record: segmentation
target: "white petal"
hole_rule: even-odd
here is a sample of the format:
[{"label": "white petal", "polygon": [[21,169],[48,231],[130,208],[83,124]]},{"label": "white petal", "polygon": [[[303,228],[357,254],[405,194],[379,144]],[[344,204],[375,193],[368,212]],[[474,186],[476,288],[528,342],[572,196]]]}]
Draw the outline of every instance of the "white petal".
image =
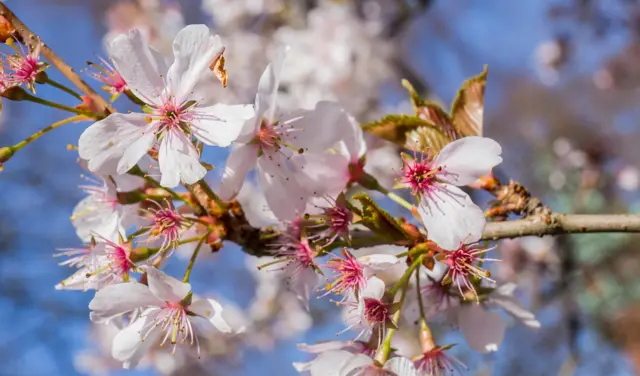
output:
[{"label": "white petal", "polygon": [[476,351],[483,353],[497,351],[498,347],[502,341],[505,333],[505,326],[503,321],[498,313],[487,311],[480,305],[472,303],[464,306],[459,310],[458,319],[460,328],[469,346]]},{"label": "white petal", "polygon": [[345,189],[350,179],[349,168],[349,161],[347,157],[339,154],[319,153],[307,153],[295,155],[290,160],[296,171],[296,178],[301,186],[305,188],[310,195],[319,196],[336,196]]},{"label": "white petal", "polygon": [[[121,331],[114,337],[112,345],[112,356],[117,360],[124,362],[124,368],[131,369],[136,367],[139,362],[144,356],[149,348],[157,342],[161,335],[160,327],[152,325],[150,334],[143,340],[141,333],[143,326],[147,323],[148,317],[145,316],[135,321]],[[154,313],[146,312],[146,316]]]},{"label": "white petal", "polygon": [[202,101],[211,95],[206,89],[207,83],[212,83],[215,76],[209,68],[216,58],[225,50],[219,36],[212,35],[207,25],[188,25],[177,34],[173,42],[174,63],[170,66],[167,76],[167,84],[179,102],[190,100]]},{"label": "white petal", "polygon": [[161,180],[161,185],[170,188],[176,187],[181,181],[187,184],[193,184],[202,179],[206,174],[206,169],[200,164],[198,152],[189,139],[182,131],[176,130],[166,132],[161,142],[158,158],[160,170],[162,175]]},{"label": "white petal", "polygon": [[[114,189],[120,192],[124,192],[134,190],[140,188],[144,186],[145,182],[144,178],[137,176],[126,174],[121,175],[117,175],[110,177],[116,182]],[[107,184],[112,185],[109,178],[107,180]]]},{"label": "white petal", "polygon": [[276,217],[282,220],[293,220],[298,215],[304,212],[308,198],[308,194],[289,173],[284,166],[286,162],[280,153],[269,156],[263,155],[258,161],[257,166],[259,170],[258,177],[259,177],[260,187],[263,191],[269,207]]},{"label": "white petal", "polygon": [[296,371],[300,373],[308,371],[310,371],[312,364],[312,362],[305,362],[307,363],[299,362],[293,362],[292,365]]},{"label": "white petal", "polygon": [[277,95],[283,63],[288,49],[287,47],[283,48],[282,47],[276,49],[275,55],[271,63],[267,66],[260,79],[258,86],[258,91],[256,97],[255,106],[256,116],[259,118],[266,117],[268,121],[274,121],[275,114],[277,110]]},{"label": "white petal", "polygon": [[339,375],[344,376],[358,375],[363,368],[368,367],[373,365],[373,361],[370,357],[363,354],[355,354],[345,362],[341,368]]},{"label": "white petal", "polygon": [[355,162],[366,153],[366,144],[361,126],[358,123],[352,116],[348,116],[349,126],[345,126],[344,130],[340,129],[343,135],[342,140],[344,144],[350,158],[350,161]]},{"label": "white petal", "polygon": [[404,357],[393,357],[386,362],[383,368],[392,372],[397,376],[419,376],[412,361]]},{"label": "white petal", "polygon": [[219,331],[225,333],[230,333],[235,331],[223,317],[223,307],[216,301],[212,299],[198,299],[189,306],[189,311],[204,318],[205,319]]},{"label": "white petal", "polygon": [[[298,344],[297,347],[299,350],[314,354],[317,354],[329,351],[336,350],[350,349],[355,347],[361,343],[357,342],[332,341],[326,341],[310,345],[303,343]],[[356,350],[351,352],[357,352]]]},{"label": "white petal", "polygon": [[385,290],[385,283],[380,279],[374,276],[368,279],[367,284],[365,288],[362,293],[362,297],[369,298],[378,299],[378,300],[382,298],[384,294]]},{"label": "white petal", "polygon": [[369,268],[373,271],[383,271],[391,267],[400,263],[400,259],[393,255],[387,254],[373,254],[359,257],[358,260],[360,263]]},{"label": "white petal", "polygon": [[322,281],[321,277],[313,268],[309,267],[302,271],[297,271],[295,275],[292,276],[289,285],[289,287],[308,312],[309,309],[309,300],[313,292],[315,292]]},{"label": "white petal", "polygon": [[256,166],[259,151],[257,146],[252,144],[243,144],[232,150],[227,159],[220,187],[220,197],[224,200],[231,200],[238,194],[243,185],[247,173]]},{"label": "white petal", "polygon": [[242,185],[242,187],[237,195],[237,200],[242,206],[245,215],[249,223],[254,227],[261,227],[272,226],[280,222],[269,208],[264,193],[253,184],[248,183]]},{"label": "white petal", "polygon": [[93,282],[91,278],[87,278],[87,274],[93,271],[90,267],[84,267],[79,269],[66,279],[61,282],[55,286],[55,290],[80,290],[85,291],[90,289],[94,289],[98,286]]},{"label": "white petal", "polygon": [[77,235],[83,242],[89,242],[93,233],[97,233],[109,240],[114,241],[118,241],[118,234],[121,229],[120,224],[120,217],[118,211],[114,209],[112,205],[104,200],[93,195],[90,195],[81,200],[74,208],[71,219]]},{"label": "white petal", "polygon": [[311,362],[311,366],[309,370],[311,376],[341,376],[341,370],[355,355],[343,350],[337,351],[329,351],[321,354]]},{"label": "white petal", "polygon": [[500,155],[502,150],[500,145],[495,141],[489,138],[474,136],[468,136],[455,141],[445,146],[435,159],[434,164],[437,167],[443,167],[444,171],[449,174],[442,177],[445,180],[452,184],[460,186],[470,184],[481,177],[490,173],[492,168],[502,162]]},{"label": "white petal", "polygon": [[178,280],[156,268],[152,267],[146,267],[145,270],[147,273],[148,283],[149,289],[157,299],[165,302],[178,303],[191,291],[191,285]]},{"label": "white petal", "polygon": [[488,300],[487,298],[486,304],[498,307],[503,309],[521,323],[526,326],[536,329],[541,327],[541,323],[536,318],[534,314],[523,307],[513,295],[516,285],[512,283],[509,283],[499,286],[490,296]]},{"label": "white petal", "polygon": [[282,117],[281,122],[284,126],[298,129],[301,131],[291,132],[285,137],[285,141],[290,143],[299,148],[312,151],[324,151],[332,146],[342,139],[344,130],[352,126],[346,113],[336,102],[322,101],[317,103],[314,110],[300,110]]},{"label": "white petal", "polygon": [[486,222],[483,211],[473,203],[467,194],[459,188],[448,184],[440,184],[437,190],[433,191],[429,196],[425,195],[420,198],[420,203],[418,207],[418,212],[428,232],[428,238],[443,248],[449,250],[457,249],[462,243],[466,244],[475,242],[481,238]]},{"label": "white petal", "polygon": [[253,105],[235,105],[217,104],[212,106],[197,109],[198,119],[192,123],[192,129],[195,136],[205,144],[223,147],[229,146],[232,142],[236,140],[240,134],[246,121],[254,117]]},{"label": "white petal", "polygon": [[94,297],[89,304],[89,308],[93,311],[90,315],[91,320],[95,322],[104,322],[114,317],[141,307],[152,306],[164,303],[159,300],[153,295],[148,287],[139,283],[122,283],[120,284],[110,285],[96,292]]},{"label": "white petal", "polygon": [[122,34],[114,39],[109,48],[109,53],[115,64],[118,71],[125,80],[129,88],[139,97],[147,103],[151,103],[160,96],[165,86],[162,76],[165,72],[161,71],[162,67],[158,66],[158,60],[151,51],[139,30],[131,30],[126,34]]},{"label": "white petal", "polygon": [[154,139],[154,133],[145,131],[147,127],[144,114],[118,114],[110,114],[107,118],[94,123],[85,130],[80,137],[78,151],[80,157],[88,161],[88,169],[106,175],[126,173],[127,169],[121,171],[120,167],[133,166],[149,149]]}]

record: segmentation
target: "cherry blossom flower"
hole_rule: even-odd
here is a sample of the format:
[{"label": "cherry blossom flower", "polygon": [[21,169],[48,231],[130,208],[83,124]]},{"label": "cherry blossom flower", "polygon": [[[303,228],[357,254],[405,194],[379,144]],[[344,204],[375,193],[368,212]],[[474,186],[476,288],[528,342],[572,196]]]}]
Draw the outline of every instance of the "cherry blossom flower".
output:
[{"label": "cherry blossom flower", "polygon": [[362,354],[353,353],[345,350],[334,350],[322,353],[314,360],[308,370],[312,376],[417,376],[416,369],[409,359],[402,357],[394,357],[390,359],[381,367],[373,362],[375,361],[369,356]]},{"label": "cherry blossom flower", "polygon": [[466,295],[463,291],[462,287],[466,288],[474,295],[479,303],[479,298],[471,278],[478,278],[486,280],[490,282],[495,283],[490,277],[490,273],[475,264],[480,261],[484,262],[489,261],[499,261],[501,260],[482,257],[484,253],[489,252],[493,248],[485,249],[475,244],[461,244],[458,248],[452,251],[445,251],[443,263],[449,267],[444,277],[446,280],[451,280],[457,284],[460,295],[466,299]]},{"label": "cherry blossom flower", "polygon": [[260,186],[273,213],[281,220],[291,220],[304,211],[309,197],[313,195],[313,190],[324,178],[321,170],[311,173],[315,178],[313,185],[303,184],[299,182],[290,160],[292,155],[299,154],[297,171],[304,168],[306,159],[315,152],[323,152],[337,142],[340,137],[340,132],[348,118],[341,108],[335,102],[318,102],[314,110],[299,110],[282,115],[278,114],[277,93],[286,50],[280,48],[271,64],[268,65],[260,80],[255,102],[256,116],[254,120],[246,123],[237,142],[237,146],[230,154],[223,175],[220,194],[223,199],[231,199],[236,196],[243,184],[246,175],[252,168],[257,167]]},{"label": "cherry blossom flower", "polygon": [[87,63],[96,70],[88,73],[90,76],[104,85],[102,89],[111,94],[111,101],[115,101],[119,95],[125,92],[129,89],[125,80],[122,76],[111,63],[100,57],[101,64]]},{"label": "cherry blossom flower", "polygon": [[496,307],[502,309],[520,323],[530,328],[537,329],[541,327],[541,323],[536,318],[534,314],[521,306],[514,296],[515,290],[517,286],[513,283],[507,283],[497,287],[483,303],[488,307]]},{"label": "cherry blossom flower", "polygon": [[140,188],[144,183],[143,179],[135,176],[121,175],[97,181],[88,178],[87,181],[96,183],[84,185],[80,187],[88,195],[75,206],[71,219],[79,238],[85,242],[89,242],[94,232],[109,240],[116,242],[120,234],[124,234],[128,227],[135,225],[139,222],[137,213],[139,209],[139,205],[124,205],[119,203],[118,193]]},{"label": "cherry blossom flower", "polygon": [[491,168],[502,162],[500,145],[492,139],[474,136],[461,138],[445,146],[434,159],[424,157],[414,160],[404,157],[403,182],[411,188],[419,200],[418,213],[428,232],[428,238],[444,249],[455,249],[462,243],[471,243],[480,239],[486,222],[483,211],[471,201],[470,197],[457,186],[466,185],[491,172]]},{"label": "cherry blossom flower", "polygon": [[335,272],[335,279],[331,283],[327,285],[325,295],[330,293],[341,294],[345,294],[344,299],[351,297],[358,299],[360,291],[365,288],[370,277],[374,276],[376,272],[383,271],[395,265],[401,263],[399,259],[393,255],[381,254],[373,254],[356,258],[348,251],[345,249],[342,251],[343,257],[335,255],[323,266]]},{"label": "cherry blossom flower", "polygon": [[385,283],[376,276],[369,278],[365,287],[357,300],[345,303],[352,307],[347,321],[352,323],[347,329],[355,328],[356,329],[361,329],[355,340],[366,334],[368,335],[375,334],[381,339],[387,327],[395,327],[392,317],[393,313],[397,310],[397,305],[387,303],[382,300],[385,292]]},{"label": "cherry blossom flower", "polygon": [[199,353],[199,342],[198,335],[205,337],[215,335],[216,331],[230,334],[233,330],[223,317],[223,307],[214,299],[197,299],[192,297],[191,286],[172,277],[155,268],[146,267],[148,286],[138,283],[126,283],[109,286],[97,292],[89,307],[92,311],[91,320],[95,322],[105,322],[129,312],[138,310],[141,312],[134,316],[131,323],[116,335],[113,342],[112,355],[124,363],[124,368],[134,368],[150,347],[160,340],[160,346],[170,341],[174,352],[177,345],[187,343],[195,345]]},{"label": "cherry blossom flower", "polygon": [[277,255],[285,259],[286,265],[277,269],[283,271],[288,280],[289,287],[296,295],[301,302],[308,308],[308,302],[312,292],[315,291],[320,282],[319,269],[314,259],[317,253],[315,248],[304,235],[300,236],[283,235],[284,240],[279,249]]},{"label": "cherry blossom flower", "polygon": [[181,237],[193,222],[177,211],[171,202],[167,200],[164,206],[155,201],[151,201],[150,207],[144,210],[148,216],[147,218],[152,222],[146,228],[147,242],[151,242],[157,240],[162,240],[159,247],[161,251],[170,248],[176,248]]},{"label": "cherry blossom flower", "polygon": [[34,47],[28,51],[21,45],[17,48],[13,43],[12,45],[16,51],[14,55],[2,54],[2,58],[5,64],[4,71],[2,75],[2,81],[5,89],[9,87],[24,85],[31,91],[35,93],[35,88],[36,78],[40,72],[44,71],[49,65],[40,61],[40,56],[41,42],[38,40]]},{"label": "cherry blossom flower", "polygon": [[468,344],[472,349],[481,353],[496,352],[504,337],[506,327],[499,313],[486,310],[481,304],[463,304],[458,311],[458,324]]},{"label": "cherry blossom flower", "polygon": [[88,169],[106,174],[124,174],[137,163],[151,148],[158,145],[158,157],[162,186],[175,187],[181,182],[192,184],[203,178],[207,170],[200,164],[198,151],[192,142],[193,136],[206,145],[227,146],[237,138],[245,121],[253,116],[252,106],[219,104],[209,105],[206,89],[209,80],[215,80],[215,76],[209,69],[210,64],[222,55],[224,48],[218,36],[212,36],[205,25],[190,25],[180,31],[174,41],[174,63],[167,69],[163,59],[145,44],[139,31],[134,30],[115,39],[110,47],[110,55],[119,71],[134,94],[146,103],[149,113],[112,114],[90,126],[80,137],[78,150],[81,157],[88,160]]},{"label": "cherry blossom flower", "polygon": [[366,145],[361,127],[352,117],[348,115],[348,122],[344,122],[341,128],[341,140],[336,146],[327,152],[293,156],[292,163],[297,169],[296,176],[303,186],[313,186],[315,194],[327,195],[331,197],[335,197],[346,188],[350,183],[357,182],[364,172],[365,163]]},{"label": "cherry blossom flower", "polygon": [[54,287],[59,290],[79,290],[100,289],[108,285],[129,281],[130,273],[136,269],[136,265],[131,261],[131,244],[120,238],[116,243],[99,235],[94,234],[95,240],[84,248],[72,249],[63,249],[53,256],[69,256],[68,260],[61,262],[60,265],[79,268],[71,276]]},{"label": "cherry blossom flower", "polygon": [[312,228],[325,228],[317,236],[325,240],[325,247],[333,242],[339,237],[349,241],[349,228],[353,220],[353,214],[347,206],[346,200],[344,194],[340,194],[336,199],[326,198],[325,199],[329,205],[315,207],[322,212],[317,214],[308,214],[304,217],[318,224],[310,226]]},{"label": "cherry blossom flower", "polygon": [[[298,344],[298,349],[312,354],[320,354],[331,351],[342,350],[347,351],[353,354],[364,354],[372,357],[375,352],[375,348],[371,348],[366,342],[358,341],[349,341],[345,342],[341,341],[327,341],[311,345],[303,344]],[[313,365],[315,361],[319,359],[317,356],[316,358],[308,362],[303,363],[301,362],[294,362],[293,365],[295,369],[299,372],[309,371]]]},{"label": "cherry blossom flower", "polygon": [[453,376],[457,373],[461,375],[461,373],[468,368],[459,360],[445,352],[453,346],[437,346],[425,352],[414,360],[414,365],[419,375],[424,376]]}]

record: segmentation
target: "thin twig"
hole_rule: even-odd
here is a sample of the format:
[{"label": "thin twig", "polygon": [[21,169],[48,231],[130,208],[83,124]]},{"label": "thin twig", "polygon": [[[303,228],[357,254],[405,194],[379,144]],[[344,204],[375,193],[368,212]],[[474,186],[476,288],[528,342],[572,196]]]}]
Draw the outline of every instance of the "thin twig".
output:
[{"label": "thin twig", "polygon": [[[60,58],[45,44],[41,41],[41,54],[55,67],[75,86],[88,97],[100,108],[102,108],[105,115],[116,112],[109,103],[96,92],[67,64]],[[25,43],[37,43],[40,38],[27,27],[4,3],[0,2],[0,15],[5,17],[14,28]]]},{"label": "thin twig", "polygon": [[536,236],[581,233],[626,232],[640,232],[640,215],[622,214],[615,215],[599,214],[584,215],[582,214],[573,214],[553,213],[548,220],[538,217],[531,217],[526,219],[498,222],[491,222],[486,225],[482,240],[494,240],[506,238],[513,238],[527,236]]}]

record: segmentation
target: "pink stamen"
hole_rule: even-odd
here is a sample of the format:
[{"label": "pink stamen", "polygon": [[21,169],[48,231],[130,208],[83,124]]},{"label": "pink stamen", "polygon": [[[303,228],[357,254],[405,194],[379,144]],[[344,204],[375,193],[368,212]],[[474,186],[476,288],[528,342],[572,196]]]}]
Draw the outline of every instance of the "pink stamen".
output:
[{"label": "pink stamen", "polygon": [[415,368],[420,372],[430,375],[444,375],[452,376],[457,373],[462,374],[463,370],[468,369],[465,364],[456,358],[447,354],[446,353],[444,348],[440,347],[436,347],[425,353],[418,359],[414,361]]},{"label": "pink stamen", "polygon": [[411,187],[414,195],[421,195],[430,192],[434,187],[435,183],[437,183],[437,175],[443,173],[443,169],[440,167],[435,167],[433,161],[428,155],[426,157],[423,153],[419,159],[416,154],[414,160],[403,156],[404,165],[402,171],[402,181]]},{"label": "pink stamen", "polygon": [[[324,266],[337,272],[337,276],[333,283],[327,286],[327,292],[322,296],[325,296],[330,293],[341,294],[347,291],[353,291],[356,296],[357,296],[360,290],[363,289],[366,283],[366,279],[364,275],[364,268],[354,256],[345,249],[342,251],[344,258],[336,256],[329,259],[327,264]],[[348,297],[345,295],[344,300]]]},{"label": "pink stamen", "polygon": [[445,275],[444,280],[449,279],[456,282],[461,296],[465,297],[462,288],[463,286],[473,293],[473,294],[479,302],[479,298],[471,279],[473,277],[480,278],[495,283],[490,277],[490,273],[474,264],[477,260],[488,261],[501,261],[497,259],[490,259],[479,257],[494,248],[486,249],[480,248],[474,244],[462,245],[456,250],[446,252],[443,262],[450,267]]}]

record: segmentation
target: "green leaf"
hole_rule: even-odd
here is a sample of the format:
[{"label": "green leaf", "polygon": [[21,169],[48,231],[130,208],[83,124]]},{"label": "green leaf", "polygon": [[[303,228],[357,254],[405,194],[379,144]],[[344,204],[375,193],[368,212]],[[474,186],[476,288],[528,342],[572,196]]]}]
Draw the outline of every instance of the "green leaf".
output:
[{"label": "green leaf", "polygon": [[353,196],[352,199],[359,201],[362,207],[361,214],[361,219],[360,223],[362,224],[379,235],[394,241],[410,239],[402,227],[401,223],[387,212],[379,207],[367,194],[362,193]]},{"label": "green leaf", "polygon": [[453,125],[462,136],[481,136],[483,132],[484,96],[488,69],[486,64],[482,73],[465,81],[458,93],[453,103],[451,110]]}]

